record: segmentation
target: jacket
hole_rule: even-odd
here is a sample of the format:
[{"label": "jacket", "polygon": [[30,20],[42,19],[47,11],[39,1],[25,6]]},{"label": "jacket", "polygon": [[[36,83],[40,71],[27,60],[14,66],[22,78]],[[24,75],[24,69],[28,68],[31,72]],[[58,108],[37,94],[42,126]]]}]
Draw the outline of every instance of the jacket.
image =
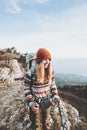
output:
[{"label": "jacket", "polygon": [[41,83],[37,82],[36,79],[36,75],[34,72],[33,75],[30,69],[26,74],[25,74],[23,83],[24,85],[24,94],[26,99],[30,102],[34,101],[34,99],[35,97],[40,98],[47,97],[45,96],[51,95],[51,97],[53,97],[59,94],[58,93],[57,87],[55,81],[54,72],[53,70],[52,76],[52,80],[51,84],[46,83],[48,82]]}]

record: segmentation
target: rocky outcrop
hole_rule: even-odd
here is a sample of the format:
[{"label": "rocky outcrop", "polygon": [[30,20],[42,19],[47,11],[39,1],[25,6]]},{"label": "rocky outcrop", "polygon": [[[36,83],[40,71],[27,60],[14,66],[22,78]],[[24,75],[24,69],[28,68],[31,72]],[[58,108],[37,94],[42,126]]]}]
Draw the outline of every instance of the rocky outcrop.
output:
[{"label": "rocky outcrop", "polygon": [[15,59],[11,59],[13,60],[9,60],[8,65],[8,67],[0,67],[0,79],[3,83],[11,86],[15,81],[15,80],[23,78],[23,74],[24,75],[22,71],[22,69],[17,60]]},{"label": "rocky outcrop", "polygon": [[[21,83],[21,81],[19,84],[15,84],[15,86],[11,86],[11,87],[4,86],[0,87],[0,130],[4,129],[5,130],[32,130],[28,127],[30,127],[29,107],[25,104],[24,100],[24,96],[23,87]],[[66,102],[61,99],[60,106],[61,112],[61,116],[60,115],[59,108],[56,106],[52,106],[51,113],[49,116],[49,118],[51,125],[51,130],[59,130],[63,130],[63,126],[65,130],[86,130],[87,126],[87,124],[80,118],[78,110]],[[58,125],[61,124],[61,117],[62,115],[62,119],[63,125],[64,126]],[[59,129],[57,128],[59,127]]]},{"label": "rocky outcrop", "polygon": [[3,85],[10,85],[10,86],[15,83],[16,80],[18,79],[22,79],[24,74],[23,71],[23,64],[25,64],[24,58],[25,60],[25,55],[23,54],[18,53],[14,47],[11,48],[9,48],[0,50],[0,83],[3,83]]},{"label": "rocky outcrop", "polygon": [[[25,104],[24,99],[24,94],[23,90],[22,79],[24,74],[22,63],[25,63],[24,62],[25,58],[24,60],[25,55],[21,55],[20,53],[20,58],[16,59],[16,58],[9,59],[6,61],[6,59],[2,59],[6,62],[7,65],[8,66],[0,66],[0,130],[30,130],[30,124],[29,109],[28,105]],[[56,106],[52,106],[51,113],[49,116],[49,118],[51,125],[52,125],[51,130],[86,130],[87,126],[87,125],[86,121],[81,120],[81,117],[79,116],[79,112],[76,108],[69,104],[61,98],[60,104],[60,108]],[[17,52],[14,47],[12,50],[10,49],[2,51],[0,49],[0,54],[2,55],[8,52],[13,54],[17,54]],[[18,79],[18,82],[15,81],[17,81]],[[60,113],[61,110],[61,115]],[[19,80],[20,78],[21,80]],[[61,124],[62,122],[62,126]],[[23,62],[22,61],[23,59]],[[22,62],[19,62],[20,61]]]}]

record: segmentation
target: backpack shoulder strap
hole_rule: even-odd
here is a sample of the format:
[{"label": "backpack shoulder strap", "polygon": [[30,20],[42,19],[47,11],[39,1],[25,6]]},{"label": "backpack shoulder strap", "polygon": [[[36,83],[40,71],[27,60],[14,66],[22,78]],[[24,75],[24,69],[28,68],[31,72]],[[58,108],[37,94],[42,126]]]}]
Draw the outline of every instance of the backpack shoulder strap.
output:
[{"label": "backpack shoulder strap", "polygon": [[33,95],[33,92],[32,87],[35,76],[36,70],[35,72],[35,68],[34,71],[31,67],[31,80],[30,85],[30,89]]}]

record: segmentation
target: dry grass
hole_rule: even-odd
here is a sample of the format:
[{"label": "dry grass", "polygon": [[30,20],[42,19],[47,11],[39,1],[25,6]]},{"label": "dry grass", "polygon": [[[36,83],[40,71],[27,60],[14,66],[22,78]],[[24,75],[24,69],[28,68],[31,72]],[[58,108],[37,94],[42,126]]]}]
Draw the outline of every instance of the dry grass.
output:
[{"label": "dry grass", "polygon": [[[59,90],[59,92],[60,96],[65,100],[67,100],[72,106],[76,107],[79,112],[80,116],[84,116],[86,119],[87,121],[87,101],[86,97],[83,96],[85,95],[83,94],[87,92],[87,88],[86,87],[84,91],[85,92],[81,94],[83,95],[80,94],[80,96],[78,96],[78,92],[79,94],[80,92],[81,91],[83,90],[81,88],[78,89],[81,89],[81,90],[80,90],[76,93],[75,91],[75,94],[73,90],[73,93],[71,89],[71,93],[69,89],[69,92],[67,88],[67,90],[62,89],[64,90],[60,89],[62,90]],[[74,86],[74,88],[75,88],[75,87]]]},{"label": "dry grass", "polygon": [[8,62],[9,61],[0,61],[0,67],[9,67]]},{"label": "dry grass", "polygon": [[10,60],[18,58],[19,57],[15,54],[7,52],[7,53],[0,55],[0,60]]}]

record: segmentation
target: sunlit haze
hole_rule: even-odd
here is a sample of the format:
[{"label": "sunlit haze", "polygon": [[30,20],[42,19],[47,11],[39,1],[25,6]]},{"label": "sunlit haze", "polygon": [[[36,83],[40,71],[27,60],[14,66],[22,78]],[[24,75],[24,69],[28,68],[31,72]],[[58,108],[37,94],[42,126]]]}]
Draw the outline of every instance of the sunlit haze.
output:
[{"label": "sunlit haze", "polygon": [[43,47],[48,49],[52,54],[53,57],[62,58],[87,58],[87,0],[2,0],[0,3],[0,48],[15,47],[16,47],[17,51],[23,53],[28,52],[32,52],[36,51],[39,47]]}]

